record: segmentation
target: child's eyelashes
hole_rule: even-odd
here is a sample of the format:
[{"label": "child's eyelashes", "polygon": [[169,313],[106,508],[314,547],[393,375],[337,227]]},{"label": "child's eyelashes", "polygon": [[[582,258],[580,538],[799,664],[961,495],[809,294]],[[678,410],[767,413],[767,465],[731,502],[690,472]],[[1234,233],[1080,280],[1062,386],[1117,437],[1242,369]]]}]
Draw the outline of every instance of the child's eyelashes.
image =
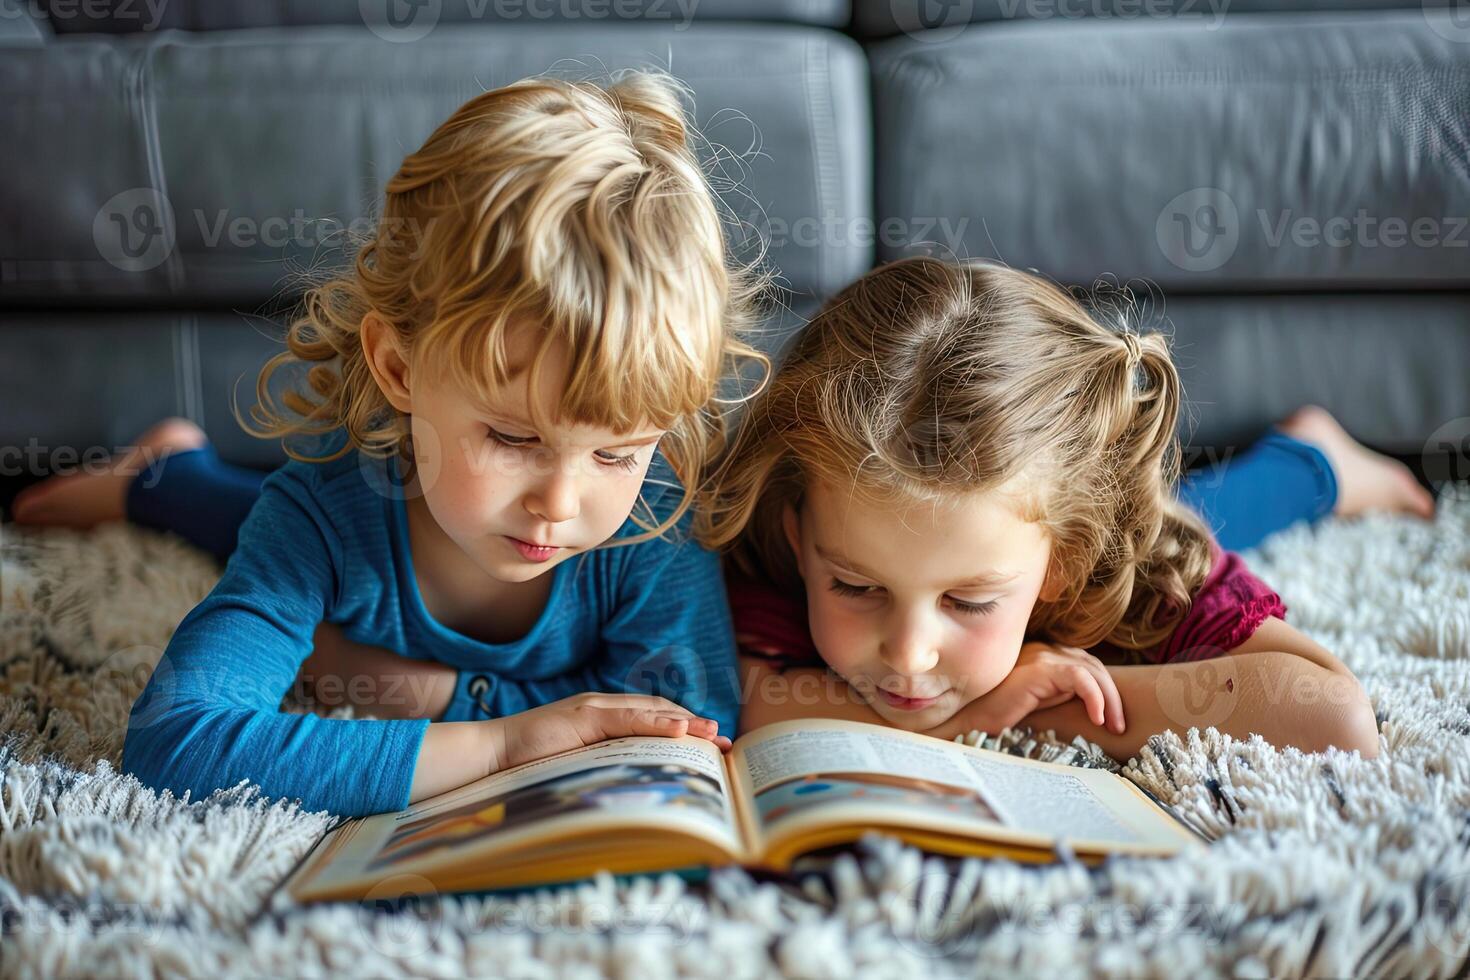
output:
[{"label": "child's eyelashes", "polygon": [[950,601],[956,610],[967,615],[983,615],[994,611],[998,604],[996,600],[991,600],[981,603],[968,602],[950,597]]},{"label": "child's eyelashes", "polygon": [[636,469],[637,465],[636,453],[630,453],[626,455],[619,455],[599,451],[595,454],[603,463],[623,470],[630,471]]},{"label": "child's eyelashes", "polygon": [[837,594],[849,597],[862,597],[872,594],[874,587],[864,586],[856,586],[833,577],[830,581],[829,589]]},{"label": "child's eyelashes", "polygon": [[[830,591],[846,597],[857,598],[872,596],[882,592],[881,588],[872,586],[859,586],[831,577],[829,585]],[[992,612],[998,605],[997,600],[991,600],[981,603],[976,603],[958,599],[951,596],[945,596],[957,612],[968,615],[982,615]]]},{"label": "child's eyelashes", "polygon": [[531,445],[537,440],[533,437],[526,437],[516,436],[500,432],[491,427],[487,427],[487,431],[493,440],[512,448],[523,448]]},{"label": "child's eyelashes", "polygon": [[[622,470],[630,471],[636,469],[638,464],[636,452],[620,455],[603,450],[599,450],[593,454],[604,465]],[[536,437],[512,435],[500,432],[492,427],[487,427],[487,431],[493,440],[509,448],[530,448],[538,442]]]}]

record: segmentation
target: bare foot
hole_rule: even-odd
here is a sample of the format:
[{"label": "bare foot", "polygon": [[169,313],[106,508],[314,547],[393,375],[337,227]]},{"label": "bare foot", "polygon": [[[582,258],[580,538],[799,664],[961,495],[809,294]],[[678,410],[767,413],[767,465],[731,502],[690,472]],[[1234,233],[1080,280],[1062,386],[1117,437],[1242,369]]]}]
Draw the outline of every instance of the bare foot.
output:
[{"label": "bare foot", "polygon": [[1372,510],[1405,513],[1428,519],[1433,517],[1435,504],[1433,495],[1421,485],[1403,463],[1368,449],[1352,438],[1329,412],[1319,406],[1309,405],[1298,409],[1276,427],[1284,433],[1318,448],[1326,455],[1333,469],[1338,485],[1338,499],[1332,513],[1343,516],[1352,516]]},{"label": "bare foot", "polygon": [[26,488],[17,495],[11,508],[16,524],[58,526],[85,529],[107,521],[124,519],[127,488],[134,477],[155,461],[172,452],[202,447],[209,442],[204,431],[186,418],[167,418],[145,431],[126,452],[113,457],[103,468],[70,472],[53,476]]}]

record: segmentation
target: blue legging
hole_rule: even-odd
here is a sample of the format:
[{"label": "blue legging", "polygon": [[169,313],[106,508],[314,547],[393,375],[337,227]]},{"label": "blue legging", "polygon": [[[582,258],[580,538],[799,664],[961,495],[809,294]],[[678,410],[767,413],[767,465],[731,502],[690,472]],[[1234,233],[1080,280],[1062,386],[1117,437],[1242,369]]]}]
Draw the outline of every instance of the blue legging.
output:
[{"label": "blue legging", "polygon": [[1315,447],[1272,429],[1241,455],[1187,474],[1180,482],[1177,496],[1203,516],[1223,548],[1236,552],[1255,546],[1270,534],[1302,521],[1315,522],[1330,514],[1338,499],[1337,480],[1325,455]]},{"label": "blue legging", "polygon": [[[1330,513],[1337,499],[1336,478],[1321,451],[1273,429],[1240,456],[1186,475],[1178,489],[1178,497],[1202,514],[1224,549],[1238,551],[1254,546],[1269,534],[1302,520],[1313,522]],[[238,530],[256,500],[267,473],[226,463],[220,459],[211,445],[164,456],[132,480],[126,499],[127,518],[138,525],[172,531],[224,562],[235,548]]]}]

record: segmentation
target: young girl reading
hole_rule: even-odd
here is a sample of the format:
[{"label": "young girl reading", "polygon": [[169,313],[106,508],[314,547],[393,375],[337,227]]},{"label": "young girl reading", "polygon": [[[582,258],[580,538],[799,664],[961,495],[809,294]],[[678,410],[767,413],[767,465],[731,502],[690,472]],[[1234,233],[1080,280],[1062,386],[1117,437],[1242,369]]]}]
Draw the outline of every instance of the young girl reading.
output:
[{"label": "young girl reading", "polygon": [[[1133,756],[1152,733],[1213,724],[1226,733],[1312,749],[1335,746],[1373,755],[1378,744],[1374,714],[1356,679],[1338,659],[1284,622],[1285,606],[1233,553],[1220,550],[1201,519],[1174,497],[1180,384],[1163,335],[1106,329],[1067,293],[1034,275],[997,266],[913,258],[879,268],[834,297],[798,339],[769,387],[752,402],[697,519],[698,534],[712,547],[729,547],[741,577],[731,576],[730,592],[744,668],[742,730],[791,717],[846,717],[948,737],[974,729],[992,732],[1019,722],[1089,738],[1120,757]],[[826,685],[823,661],[843,683]]]},{"label": "young girl reading", "polygon": [[[294,460],[263,479],[224,466],[196,429],[170,422],[146,440],[170,452],[144,471],[63,477],[17,504],[36,523],[88,523],[111,515],[174,528],[229,559],[219,584],[180,624],[131,716],[122,767],[152,787],[202,795],[248,777],[267,793],[349,816],[391,811],[512,765],[612,736],[696,734],[727,748],[738,717],[734,642],[718,557],[688,538],[691,494],[722,436],[722,420],[709,410],[720,375],[757,353],[735,336],[749,322],[760,275],[727,265],[718,207],[690,148],[678,90],[665,77],[633,72],[607,87],[534,78],[474,97],[443,123],[388,181],[381,220],[350,271],[308,290],[283,352],[261,372],[253,415],[262,435],[283,437]],[[279,712],[279,704],[308,655],[325,643],[341,661],[423,663],[435,684],[397,717],[346,719]],[[303,367],[307,390],[272,397],[274,372]]]}]

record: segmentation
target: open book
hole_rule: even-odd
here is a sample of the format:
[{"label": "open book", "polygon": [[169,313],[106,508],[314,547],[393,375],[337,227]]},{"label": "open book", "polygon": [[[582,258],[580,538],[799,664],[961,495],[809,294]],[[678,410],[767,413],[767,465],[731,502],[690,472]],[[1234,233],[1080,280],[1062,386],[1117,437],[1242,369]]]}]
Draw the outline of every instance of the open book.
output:
[{"label": "open book", "polygon": [[325,835],[284,886],[297,902],[366,898],[384,880],[420,881],[424,892],[484,891],[582,880],[598,872],[643,873],[734,863],[782,872],[802,853],[855,841],[869,830],[885,831],[933,853],[1050,861],[1062,841],[1084,862],[1112,854],[1168,856],[1201,844],[1201,839],[1132,783],[1105,771],[1038,762],[876,725],[839,721],[801,720],[768,725],[738,738],[728,756],[703,738],[622,737],[499,772],[401,811],[352,820]]}]

